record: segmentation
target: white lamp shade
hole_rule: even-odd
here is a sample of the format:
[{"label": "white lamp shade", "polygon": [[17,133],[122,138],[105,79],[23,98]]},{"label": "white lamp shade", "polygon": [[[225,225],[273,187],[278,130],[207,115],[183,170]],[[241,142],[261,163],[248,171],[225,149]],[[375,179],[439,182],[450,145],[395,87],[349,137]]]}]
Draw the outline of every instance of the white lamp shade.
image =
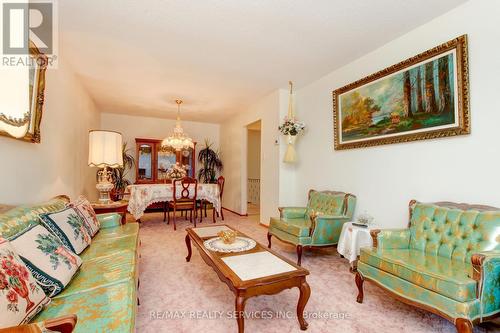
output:
[{"label": "white lamp shade", "polygon": [[114,168],[123,166],[122,143],[123,142],[121,133],[111,131],[97,130],[93,130],[89,132],[89,152],[88,165],[94,167],[109,167]]}]

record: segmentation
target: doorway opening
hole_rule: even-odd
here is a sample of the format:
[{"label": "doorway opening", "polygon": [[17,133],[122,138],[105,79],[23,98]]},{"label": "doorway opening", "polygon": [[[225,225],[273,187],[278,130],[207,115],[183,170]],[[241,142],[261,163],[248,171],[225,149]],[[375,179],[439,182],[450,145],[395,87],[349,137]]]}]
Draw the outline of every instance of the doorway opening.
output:
[{"label": "doorway opening", "polygon": [[260,194],[261,160],[261,121],[259,120],[248,125],[247,126],[247,213],[249,217],[258,221],[260,220]]}]

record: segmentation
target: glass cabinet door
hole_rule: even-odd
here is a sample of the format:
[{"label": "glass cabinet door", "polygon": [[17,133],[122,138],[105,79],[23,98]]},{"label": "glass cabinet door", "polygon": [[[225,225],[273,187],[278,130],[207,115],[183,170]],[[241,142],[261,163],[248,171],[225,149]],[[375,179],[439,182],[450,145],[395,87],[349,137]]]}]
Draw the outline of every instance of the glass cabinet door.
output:
[{"label": "glass cabinet door", "polygon": [[157,160],[156,166],[157,168],[157,176],[158,180],[163,180],[167,179],[167,172],[176,162],[176,154],[175,150],[169,147],[163,147],[160,145],[158,145]]},{"label": "glass cabinet door", "polygon": [[152,144],[140,144],[138,154],[138,158],[137,165],[138,163],[137,176],[137,180],[148,181],[153,181],[154,176],[153,171],[153,152],[154,152]]},{"label": "glass cabinet door", "polygon": [[194,167],[194,153],[193,149],[189,148],[190,149],[182,150],[180,153],[180,164],[185,166],[187,170],[187,175],[190,177],[195,177],[194,172],[195,172]]}]

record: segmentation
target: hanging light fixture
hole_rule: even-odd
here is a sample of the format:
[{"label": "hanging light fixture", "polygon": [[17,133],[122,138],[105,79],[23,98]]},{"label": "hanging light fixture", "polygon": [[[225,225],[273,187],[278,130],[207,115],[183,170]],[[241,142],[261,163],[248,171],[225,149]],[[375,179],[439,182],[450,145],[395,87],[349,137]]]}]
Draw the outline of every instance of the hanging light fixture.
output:
[{"label": "hanging light fixture", "polygon": [[175,100],[178,107],[176,122],[176,126],[175,126],[173,134],[169,136],[162,141],[162,146],[171,147],[178,151],[185,150],[191,148],[195,148],[192,139],[188,135],[184,133],[182,126],[181,128],[180,109],[180,105],[184,102],[181,100]]}]

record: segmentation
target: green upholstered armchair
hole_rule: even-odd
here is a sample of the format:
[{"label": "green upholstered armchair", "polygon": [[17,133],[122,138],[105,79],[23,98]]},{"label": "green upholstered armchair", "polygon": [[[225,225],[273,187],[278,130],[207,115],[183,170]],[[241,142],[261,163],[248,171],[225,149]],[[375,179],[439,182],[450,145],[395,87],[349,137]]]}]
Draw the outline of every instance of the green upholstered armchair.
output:
[{"label": "green upholstered armchair", "polygon": [[362,248],[355,281],[359,291],[357,300],[360,304],[363,300],[363,281],[368,280],[388,291],[399,300],[442,316],[455,324],[459,333],[471,333],[473,324],[486,321],[500,315],[500,209],[493,207],[450,203],[446,202],[427,204],[410,201],[410,223],[408,229],[392,230],[372,230],[373,248]]},{"label": "green upholstered armchair", "polygon": [[308,201],[307,207],[279,207],[280,214],[280,218],[271,218],[267,236],[269,242],[268,247],[271,248],[271,237],[274,236],[283,241],[295,245],[298,258],[297,264],[301,265],[302,248],[332,246],[338,243],[339,237],[344,223],[351,220],[355,208],[356,198],[353,194],[331,191],[321,191],[309,190]]}]

